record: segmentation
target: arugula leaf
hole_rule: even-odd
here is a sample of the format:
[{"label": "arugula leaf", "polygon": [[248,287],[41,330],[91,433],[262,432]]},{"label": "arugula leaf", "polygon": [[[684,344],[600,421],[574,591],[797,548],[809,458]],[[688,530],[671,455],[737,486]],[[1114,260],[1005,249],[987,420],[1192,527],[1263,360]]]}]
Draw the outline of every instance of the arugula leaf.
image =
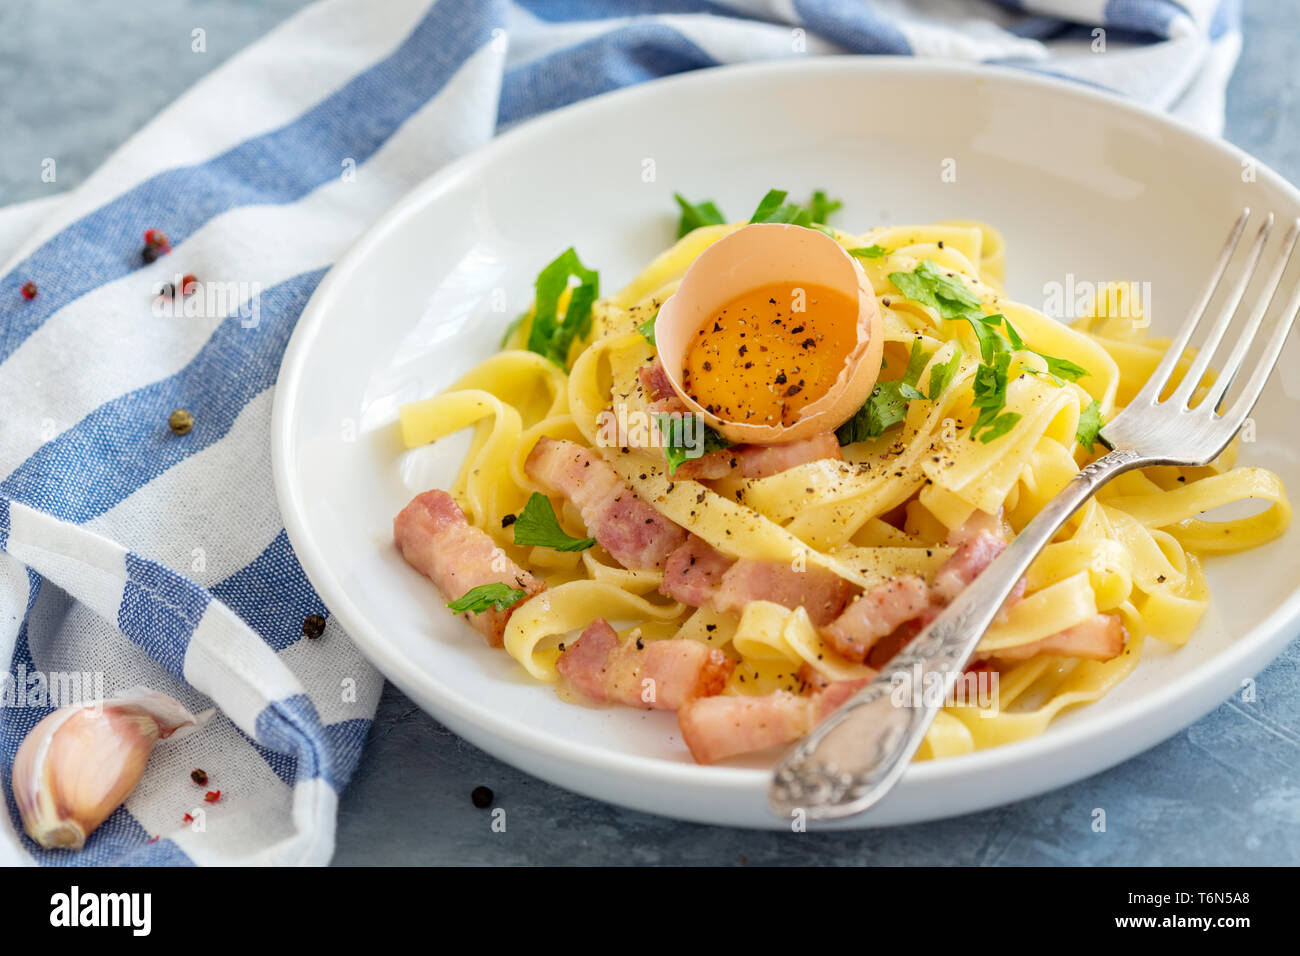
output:
[{"label": "arugula leaf", "polygon": [[591,547],[597,542],[594,538],[575,538],[566,534],[560,526],[549,499],[544,495],[534,492],[513,523],[515,545],[548,547],[561,552],[583,551]]},{"label": "arugula leaf", "polygon": [[865,247],[858,247],[846,250],[849,254],[859,258],[881,258],[887,255],[887,250],[877,244]]},{"label": "arugula leaf", "polygon": [[954,341],[954,352],[950,359],[942,365],[936,366],[931,369],[929,380],[928,399],[935,402],[945,391],[953,379],[959,368],[963,357],[963,353],[959,345]]},{"label": "arugula leaf", "polygon": [[525,597],[527,593],[524,589],[512,588],[503,583],[494,582],[471,588],[460,598],[447,604],[448,608],[457,613],[471,612],[477,615],[492,609],[503,611],[511,607]]},{"label": "arugula leaf", "polygon": [[[535,281],[536,294],[533,321],[528,342],[528,349],[546,357],[562,368],[566,368],[569,348],[573,341],[584,336],[590,331],[592,306],[599,294],[599,275],[597,271],[586,268],[579,259],[574,248],[570,247],[542,270]],[[562,322],[557,315],[559,299],[575,276],[580,283],[572,293]]]},{"label": "arugula leaf", "polygon": [[657,348],[657,344],[655,336],[655,324],[658,314],[656,311],[656,315],[637,326],[637,330],[646,340],[651,345]]},{"label": "arugula leaf", "polygon": [[687,429],[695,430],[698,416],[688,414],[676,417],[668,413],[659,413],[656,417],[656,423],[664,440],[664,452],[668,467],[668,475],[672,476],[680,465],[689,460],[693,460],[711,452],[730,446],[731,442],[699,420],[698,426],[702,431],[702,440],[697,443],[687,437]]},{"label": "arugula leaf", "polygon": [[1081,411],[1075,439],[1089,452],[1100,440],[1099,433],[1104,424],[1101,412],[1101,403],[1097,400],[1093,400],[1088,406]]},{"label": "arugula leaf", "polygon": [[723,214],[710,199],[697,204],[692,204],[679,193],[674,193],[674,197],[681,210],[677,238],[681,238],[696,228],[702,226],[724,224],[726,220]]}]

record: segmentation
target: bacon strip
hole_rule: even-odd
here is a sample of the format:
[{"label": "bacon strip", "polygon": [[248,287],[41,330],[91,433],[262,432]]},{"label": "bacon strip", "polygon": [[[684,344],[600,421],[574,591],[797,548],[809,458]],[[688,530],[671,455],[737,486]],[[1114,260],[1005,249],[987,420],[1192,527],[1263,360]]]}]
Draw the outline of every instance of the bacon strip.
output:
[{"label": "bacon strip", "polygon": [[[965,524],[951,533],[947,543],[957,549],[938,570],[931,586],[915,575],[902,576],[865,592],[824,630],[824,636],[839,654],[853,661],[865,661],[882,640],[912,622],[928,623],[940,610],[954,599],[1005,550],[1008,543],[999,517],[976,511]],[[1023,578],[1004,607],[1008,607],[1023,596],[1025,585]],[[910,628],[903,642],[919,633],[920,628]]]},{"label": "bacon strip", "polygon": [[931,605],[931,592],[923,579],[913,575],[906,575],[884,583],[863,593],[823,630],[823,635],[838,654],[850,660],[862,662],[878,642],[908,622],[920,617]]},{"label": "bacon strip", "polygon": [[771,476],[809,462],[828,459],[842,461],[842,453],[837,437],[831,432],[823,432],[804,439],[777,445],[752,445],[740,446],[739,467],[742,477],[750,479],[757,479]]},{"label": "bacon strip", "polygon": [[606,701],[650,709],[675,710],[692,700],[717,694],[724,688],[735,663],[720,650],[690,639],[643,641],[639,638],[620,641],[612,627],[603,619],[596,619],[584,631],[577,641],[565,649],[556,667],[577,691],[595,701]]},{"label": "bacon strip", "polygon": [[526,473],[546,488],[564,495],[578,508],[588,532],[621,564],[630,569],[662,569],[668,555],[685,541],[686,532],[656,511],[623,482],[610,464],[597,454],[572,442],[542,436],[525,461]]},{"label": "bacon strip", "polygon": [[660,592],[684,604],[695,607],[702,607],[708,605],[719,586],[726,571],[735,563],[733,559],[716,550],[701,538],[693,534],[688,536],[686,542],[671,553],[666,562]]},{"label": "bacon strip", "polygon": [[797,571],[786,563],[744,559],[737,561],[718,551],[698,536],[690,535],[685,543],[668,557],[660,592],[691,607],[709,606],[721,612],[741,613],[750,602],[760,600],[770,601],[792,609],[803,606],[816,626],[821,626],[833,620],[851,597],[855,586],[831,572],[816,566]]},{"label": "bacon strip", "polygon": [[[449,601],[457,600],[474,587],[495,582],[526,591],[524,600],[544,589],[545,584],[509,559],[486,532],[469,524],[461,508],[447,492],[435,489],[416,496],[394,519],[394,540],[407,563],[430,579]],[[502,611],[493,609],[477,614],[466,612],[462,615],[474,628],[482,633],[490,646],[501,646],[504,629],[515,606]]]},{"label": "bacon strip", "polygon": [[787,563],[741,559],[726,570],[711,601],[713,607],[718,611],[740,613],[751,601],[766,600],[791,608],[804,607],[814,625],[820,627],[834,621],[854,593],[854,585],[823,568],[811,565],[798,572]]},{"label": "bacon strip", "polygon": [[652,362],[638,368],[638,377],[648,399],[648,407],[653,412],[671,412],[686,413],[687,407],[673,388],[659,357],[655,356]]},{"label": "bacon strip", "polygon": [[777,445],[756,445],[740,444],[716,450],[700,457],[683,462],[674,473],[674,477],[702,480],[717,479],[735,473],[746,479],[757,479],[771,476],[809,462],[828,459],[842,461],[842,452],[834,433],[826,432],[804,439]]},{"label": "bacon strip", "polygon": [[1107,614],[1098,614],[1065,630],[1028,644],[991,652],[989,656],[1001,661],[1022,661],[1039,654],[1046,654],[1103,661],[1110,660],[1122,652],[1127,640],[1127,633],[1118,616]]},{"label": "bacon strip", "polygon": [[935,599],[942,604],[950,603],[1006,549],[1008,542],[1002,534],[986,530],[981,530],[962,539],[956,551],[936,572],[932,589]]},{"label": "bacon strip", "polygon": [[691,701],[678,710],[678,721],[684,740],[697,763],[708,764],[737,755],[789,743],[805,735],[866,683],[865,679],[834,682],[807,697],[780,691],[757,697],[735,696],[715,696]]}]

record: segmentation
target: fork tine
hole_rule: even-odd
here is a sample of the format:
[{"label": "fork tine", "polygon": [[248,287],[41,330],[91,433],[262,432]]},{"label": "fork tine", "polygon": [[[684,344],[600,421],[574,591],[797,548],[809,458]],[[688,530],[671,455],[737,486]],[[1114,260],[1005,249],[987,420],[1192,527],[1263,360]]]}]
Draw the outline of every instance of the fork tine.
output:
[{"label": "fork tine", "polygon": [[1285,237],[1267,281],[1266,288],[1257,298],[1250,317],[1235,346],[1222,368],[1219,379],[1214,383],[1206,397],[1202,407],[1214,410],[1221,404],[1239,373],[1246,356],[1256,337],[1266,314],[1275,297],[1282,277],[1290,261],[1297,241],[1300,237],[1300,218],[1293,221]]},{"label": "fork tine", "polygon": [[1242,394],[1223,418],[1229,423],[1233,434],[1242,427],[1256,404],[1279,359],[1300,310],[1300,280],[1293,287],[1291,297],[1279,319],[1277,326],[1258,364],[1243,390]]},{"label": "fork tine", "polygon": [[1131,404],[1135,406],[1142,403],[1155,405],[1187,347],[1232,257],[1250,214],[1250,208],[1243,209],[1232,228],[1219,256],[1210,279],[1187,321],[1169,347],[1165,355],[1141,390]]},{"label": "fork tine", "polygon": [[1190,404],[1190,400],[1209,368],[1210,363],[1224,336],[1234,319],[1243,295],[1253,275],[1274,223],[1274,216],[1270,211],[1265,218],[1248,253],[1240,274],[1225,303],[1218,319],[1211,328],[1182,381],[1169,400],[1179,407]]}]

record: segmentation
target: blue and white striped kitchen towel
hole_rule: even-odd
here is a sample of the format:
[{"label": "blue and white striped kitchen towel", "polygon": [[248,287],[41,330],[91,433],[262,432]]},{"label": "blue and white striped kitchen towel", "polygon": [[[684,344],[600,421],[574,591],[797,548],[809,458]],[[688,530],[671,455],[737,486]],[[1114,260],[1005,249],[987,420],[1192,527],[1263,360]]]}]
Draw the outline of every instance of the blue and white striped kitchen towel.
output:
[{"label": "blue and white striped kitchen towel", "polygon": [[[508,124],[604,91],[679,71],[755,59],[854,52],[1010,62],[1121,92],[1213,131],[1221,129],[1224,89],[1239,49],[1237,0],[1005,0],[999,3],[950,0],[550,0],[330,0],[314,5],[214,72],[118,151],[94,176],[68,194],[0,212],[0,477],[0,645],[1,662],[0,761],[7,811],[0,826],[0,862],[139,864],[325,863],[332,853],[337,796],[354,772],[382,685],[314,594],[286,538],[273,496],[268,440],[273,388],[287,337],[321,276],[357,233],[420,180]],[[52,708],[48,686],[80,674],[102,675],[107,693],[140,684],[170,693],[195,711],[215,704],[220,715],[197,735],[158,747],[139,788],[78,853],[42,851],[24,836],[11,791],[12,760],[23,735]],[[158,314],[154,289],[182,272],[257,289],[213,317]],[[141,262],[142,233],[163,229],[174,249],[151,264]],[[175,436],[166,421],[177,407],[194,413],[193,431]],[[303,620],[316,613],[329,622],[318,640],[303,637]],[[189,781],[195,767],[209,774],[206,788]],[[31,280],[39,293],[28,301],[19,290]]]}]

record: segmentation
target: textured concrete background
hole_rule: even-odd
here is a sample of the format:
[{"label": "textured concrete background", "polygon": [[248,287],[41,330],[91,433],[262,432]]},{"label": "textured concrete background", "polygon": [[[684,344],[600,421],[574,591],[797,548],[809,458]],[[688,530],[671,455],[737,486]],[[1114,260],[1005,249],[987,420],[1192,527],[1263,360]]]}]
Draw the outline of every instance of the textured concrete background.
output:
[{"label": "textured concrete background", "polygon": [[[619,809],[578,797],[505,766],[445,730],[389,685],[358,773],[341,800],[336,864],[387,863],[707,864],[822,863],[845,864],[1295,864],[1300,852],[1300,642],[1258,677],[1257,702],[1230,701],[1173,739],[1109,772],[1044,796],[976,815],[922,826],[844,834],[760,833],[680,823]],[[169,0],[159,3],[125,3],[120,0],[5,0],[0,11],[0,203],[35,198],[76,185],[123,140],[207,71],[300,7],[305,0]],[[1229,91],[1227,138],[1300,183],[1300,75],[1294,67],[1294,42],[1300,31],[1300,4],[1246,0],[1245,52]],[[477,785],[490,786],[508,816],[507,833],[491,833],[489,814],[472,806],[469,793]],[[207,29],[208,53],[191,54],[188,39],[194,25]],[[39,166],[45,156],[58,157],[58,183],[41,183]],[[1107,810],[1107,833],[1093,833],[1090,826],[1094,807]]]}]

